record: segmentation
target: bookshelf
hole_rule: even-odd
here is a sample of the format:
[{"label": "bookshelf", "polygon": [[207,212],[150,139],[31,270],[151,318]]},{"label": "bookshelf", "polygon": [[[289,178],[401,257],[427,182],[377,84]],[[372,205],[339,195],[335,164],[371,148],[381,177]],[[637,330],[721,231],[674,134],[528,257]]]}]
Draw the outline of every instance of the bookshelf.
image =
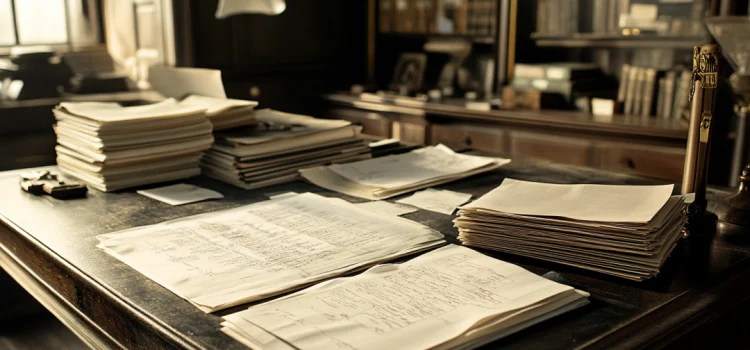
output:
[{"label": "bookshelf", "polygon": [[579,48],[595,47],[600,48],[611,48],[644,49],[654,48],[661,49],[691,49],[695,46],[709,41],[706,36],[651,35],[626,36],[617,34],[587,33],[576,33],[569,35],[555,35],[539,33],[532,33],[531,38],[535,41],[537,46],[546,47]]},{"label": "bookshelf", "polygon": [[492,36],[461,34],[452,34],[430,33],[410,33],[388,32],[383,32],[378,34],[381,37],[391,39],[416,40],[445,39],[464,39],[477,44],[485,44],[490,45],[495,43],[495,38]]}]

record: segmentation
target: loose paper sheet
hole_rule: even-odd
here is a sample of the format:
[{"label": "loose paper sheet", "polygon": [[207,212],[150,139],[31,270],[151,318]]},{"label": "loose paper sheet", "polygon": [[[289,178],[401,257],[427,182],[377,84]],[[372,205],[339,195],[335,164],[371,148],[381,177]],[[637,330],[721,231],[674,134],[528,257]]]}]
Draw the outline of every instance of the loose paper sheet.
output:
[{"label": "loose paper sheet", "polygon": [[262,202],[229,210],[214,212],[99,236],[100,247],[161,285],[207,312],[261,299],[377,262],[392,259],[444,243],[442,234],[427,227],[401,218],[369,212],[355,207],[346,201],[306,193],[297,196]]},{"label": "loose paper sheet", "polygon": [[279,199],[287,197],[291,197],[299,194],[296,192],[284,192],[282,193],[266,194],[266,196],[270,199]]},{"label": "loose paper sheet", "polygon": [[354,205],[362,209],[374,212],[381,213],[388,215],[399,216],[411,213],[415,212],[419,209],[406,205],[397,203],[393,203],[386,201],[372,201],[370,202],[358,203]]},{"label": "loose paper sheet", "polygon": [[425,190],[420,191],[409,197],[398,200],[395,202],[411,205],[423,209],[448,215],[451,215],[457,207],[465,203],[470,200],[472,195],[448,190],[438,190],[429,188]]},{"label": "loose paper sheet", "polygon": [[210,69],[179,67],[151,66],[149,69],[149,79],[152,89],[167,97],[180,99],[192,94],[217,98],[226,99],[226,95],[223,84],[220,70]]},{"label": "loose paper sheet", "polygon": [[243,100],[223,98],[218,98],[206,96],[194,95],[190,95],[178,103],[182,105],[199,105],[207,109],[206,114],[210,116],[218,114],[234,108],[243,107],[253,107],[258,105],[258,102],[254,101]]},{"label": "loose paper sheet", "polygon": [[482,208],[494,211],[525,215],[564,217],[568,219],[604,222],[648,223],[670,198],[674,185],[646,186],[612,185],[599,185],[579,184],[575,185],[553,184],[530,182],[506,178],[502,185],[463,208]]},{"label": "loose paper sheet", "polygon": [[110,102],[63,102],[59,106],[69,113],[102,123],[115,122],[124,122],[143,121],[151,119],[161,119],[173,117],[178,117],[197,114],[205,112],[205,107],[194,105],[180,105],[175,100],[170,98],[160,102],[146,105],[124,107],[116,103]]},{"label": "loose paper sheet", "polygon": [[288,297],[252,307],[245,311],[226,316],[224,326],[254,339],[256,344],[274,344],[274,336],[300,349],[425,349],[447,344],[458,337],[464,337],[463,343],[473,340],[485,330],[502,330],[503,321],[509,327],[540,316],[544,311],[528,317],[512,318],[535,308],[550,312],[549,304],[557,303],[556,308],[584,298],[587,294],[538,276],[517,266],[494,259],[460,246],[450,245],[400,264],[390,264],[377,266],[358,276],[333,280]]},{"label": "loose paper sheet", "polygon": [[190,184],[177,184],[173,185],[167,186],[152,189],[136,191],[137,193],[166,203],[174,206],[197,202],[210,199],[220,199],[225,197],[221,193],[194,185]]},{"label": "loose paper sheet", "polygon": [[477,168],[488,165],[499,160],[495,158],[457,154],[444,145],[427,147],[407,153],[376,158],[358,162],[333,165],[328,168],[332,171],[356,183],[388,189],[407,185],[446,175],[462,173]]}]

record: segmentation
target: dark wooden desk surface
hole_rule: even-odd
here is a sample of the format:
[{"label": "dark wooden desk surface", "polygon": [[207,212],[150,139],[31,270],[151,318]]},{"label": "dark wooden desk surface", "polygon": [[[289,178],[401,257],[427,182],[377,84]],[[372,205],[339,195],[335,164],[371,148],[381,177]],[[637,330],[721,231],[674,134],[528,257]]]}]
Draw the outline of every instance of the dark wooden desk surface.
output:
[{"label": "dark wooden desk surface", "polygon": [[[0,237],[0,265],[55,312],[92,344],[152,349],[173,347],[225,349],[239,349],[241,345],[219,331],[220,315],[206,314],[96,247],[96,235],[196,214],[234,207],[267,199],[265,194],[285,191],[314,192],[327,196],[340,196],[307,183],[298,182],[252,191],[243,191],[209,179],[197,178],[187,181],[222,192],[225,199],[173,207],[129,191],[108,194],[92,191],[86,199],[63,201],[29,195],[20,191],[15,172],[0,173]],[[709,321],[733,308],[748,296],[750,248],[714,239],[712,245],[689,241],[681,244],[659,278],[642,283],[629,282],[563,266],[486,251],[490,255],[524,266],[532,271],[591,293],[591,305],[539,324],[492,344],[488,348],[533,349],[656,347],[678,336],[694,334]],[[647,184],[652,180],[576,167],[528,160],[517,159],[497,172],[477,176],[440,187],[479,196],[499,185],[504,177],[559,183]],[[443,232],[454,243],[457,232],[448,216],[421,210],[404,216]]]}]

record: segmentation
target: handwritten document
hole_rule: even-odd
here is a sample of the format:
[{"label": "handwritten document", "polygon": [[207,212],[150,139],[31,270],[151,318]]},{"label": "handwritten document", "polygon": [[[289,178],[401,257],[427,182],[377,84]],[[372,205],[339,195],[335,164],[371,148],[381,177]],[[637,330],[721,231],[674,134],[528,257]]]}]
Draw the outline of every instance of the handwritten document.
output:
[{"label": "handwritten document", "polygon": [[465,203],[471,199],[471,194],[462,193],[453,191],[428,188],[427,190],[420,191],[409,197],[398,200],[395,202],[410,205],[423,209],[448,215],[452,214],[458,206]]},{"label": "handwritten document", "polygon": [[379,265],[358,276],[333,280],[287,297],[252,307],[244,311],[224,317],[223,331],[235,337],[241,337],[244,344],[262,348],[279,343],[277,338],[299,349],[414,349],[447,348],[470,341],[487,334],[487,330],[498,332],[524,323],[566,305],[585,301],[586,294],[569,287],[545,279],[516,266],[486,256],[464,247],[449,245],[401,264]]},{"label": "handwritten document", "polygon": [[99,236],[100,247],[146,276],[207,312],[213,311],[275,295],[359,268],[444,244],[442,234],[427,227],[402,218],[362,210],[343,200],[306,193],[218,212],[209,213]]},{"label": "handwritten document", "polygon": [[580,220],[606,222],[619,222],[648,223],[666,203],[672,194],[674,185],[648,186],[601,185],[583,184],[570,185],[566,184],[552,184],[522,181],[508,178],[503,181],[502,185],[463,208],[477,208],[514,214],[559,217]]},{"label": "handwritten document", "polygon": [[332,171],[352,181],[363,185],[374,186],[382,188],[393,188],[412,184],[438,177],[465,172],[491,164],[498,159],[493,158],[460,154],[454,152],[444,145],[427,147],[404,154],[381,157],[358,162],[333,165],[329,167]]},{"label": "handwritten document", "polygon": [[416,212],[418,209],[411,206],[398,203],[393,203],[386,201],[369,201],[371,202],[358,203],[354,205],[362,209],[370,211],[382,213],[384,214],[398,216]]}]

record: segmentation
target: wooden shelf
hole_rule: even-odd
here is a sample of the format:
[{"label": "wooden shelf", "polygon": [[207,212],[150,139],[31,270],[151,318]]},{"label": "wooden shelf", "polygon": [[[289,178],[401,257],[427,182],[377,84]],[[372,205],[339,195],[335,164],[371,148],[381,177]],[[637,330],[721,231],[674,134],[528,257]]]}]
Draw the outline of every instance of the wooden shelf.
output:
[{"label": "wooden shelf", "polygon": [[691,49],[695,46],[705,43],[709,40],[707,36],[675,36],[653,35],[626,36],[614,34],[584,33],[579,33],[562,36],[538,33],[532,33],[531,38],[535,40],[538,46],[549,47],[567,47],[571,48],[592,47],[635,48],[660,48],[683,49]]},{"label": "wooden shelf", "polygon": [[480,44],[494,44],[495,41],[493,36],[485,35],[454,34],[428,33],[412,33],[390,32],[381,32],[377,33],[382,37],[398,39],[420,39],[424,40],[429,39],[464,39]]}]

